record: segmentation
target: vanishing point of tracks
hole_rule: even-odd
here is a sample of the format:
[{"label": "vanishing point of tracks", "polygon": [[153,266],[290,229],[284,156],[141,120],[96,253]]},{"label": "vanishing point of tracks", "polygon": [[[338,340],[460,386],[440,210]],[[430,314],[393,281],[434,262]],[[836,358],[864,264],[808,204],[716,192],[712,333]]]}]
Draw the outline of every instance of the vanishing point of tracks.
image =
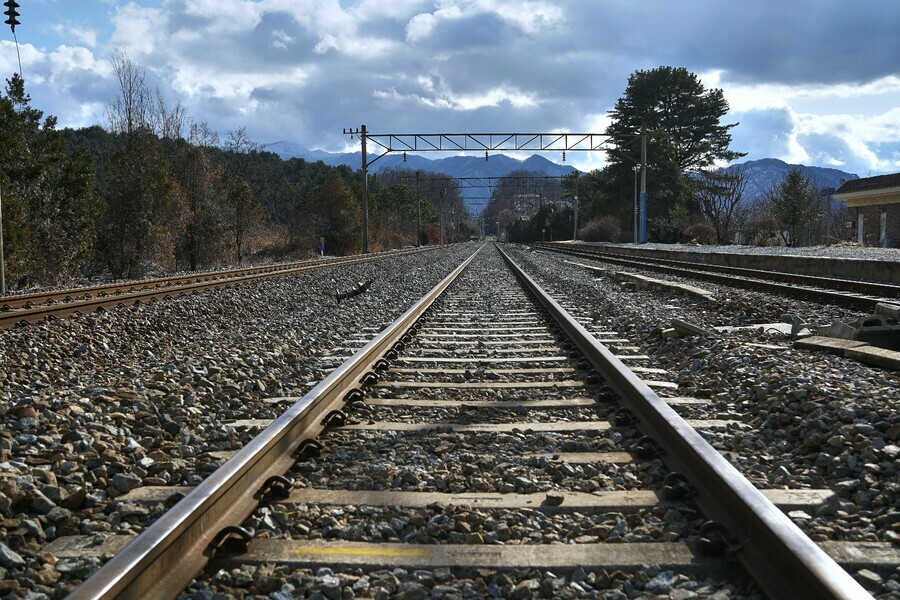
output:
[{"label": "vanishing point of tracks", "polygon": [[[678,415],[700,399],[662,399],[601,342],[611,333],[585,329],[503,254],[484,246],[369,344],[291,406],[273,423],[233,423],[267,428],[194,489],[137,489],[131,501],[186,495],[134,540],[109,538],[98,549],[93,540],[57,540],[53,554],[116,553],[71,598],[176,597],[201,570],[273,562],[298,568],[328,567],[430,569],[601,569],[629,571],[650,563],[677,572],[740,579],[750,576],[769,596],[783,598],[864,598],[869,596],[835,561],[852,564],[867,560],[849,543],[814,544],[781,510],[818,502],[827,490],[758,491],[704,440],[698,429],[741,426],[737,423],[687,420]],[[392,507],[413,515],[374,541],[346,541],[336,520],[329,534],[313,540],[303,523],[284,522],[297,505]],[[509,528],[469,522],[447,531],[439,528],[460,505],[490,510],[500,522],[541,522],[534,514],[567,514],[586,523],[576,543],[546,544],[540,527],[511,539]],[[588,526],[588,514],[626,513],[632,526],[657,523],[669,510],[680,514],[681,529],[650,540],[623,538],[618,527]],[[461,479],[441,469],[442,457],[458,454],[475,478]],[[444,533],[424,544],[417,532],[432,525]],[[390,467],[403,460],[405,475],[393,478]],[[406,532],[402,524],[420,524]]]}]

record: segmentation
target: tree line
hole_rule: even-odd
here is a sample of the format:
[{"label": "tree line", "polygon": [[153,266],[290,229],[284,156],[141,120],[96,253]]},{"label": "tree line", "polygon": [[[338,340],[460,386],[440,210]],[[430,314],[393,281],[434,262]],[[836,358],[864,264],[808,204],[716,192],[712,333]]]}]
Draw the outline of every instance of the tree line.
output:
[{"label": "tree line", "polygon": [[[683,68],[665,66],[654,69],[635,71],[629,78],[625,92],[609,113],[610,123],[605,132],[609,136],[606,167],[577,177],[563,177],[561,194],[569,203],[561,205],[551,204],[510,220],[510,241],[529,242],[544,239],[572,239],[575,224],[574,197],[578,197],[579,239],[610,242],[631,241],[634,230],[634,207],[640,183],[641,139],[645,135],[647,145],[648,239],[659,242],[748,243],[782,243],[790,245],[824,242],[824,224],[829,217],[839,220],[814,184],[796,170],[774,184],[761,200],[746,197],[747,175],[739,166],[723,169],[717,167],[746,155],[731,148],[731,131],[738,123],[722,124],[729,107],[721,89],[707,89],[696,75]],[[496,188],[487,211],[500,216],[522,196],[518,191]]]},{"label": "tree line", "polygon": [[[308,256],[317,251],[320,238],[325,238],[326,253],[339,255],[360,252],[362,232],[360,174],[346,166],[335,167],[296,158],[284,160],[250,139],[244,127],[228,132],[223,139],[204,121],[194,121],[180,103],[168,105],[158,90],[149,90],[143,70],[123,53],[112,60],[119,93],[109,102],[106,126],[58,130],[56,119],[32,107],[22,79],[14,74],[0,98],[0,193],[7,278],[12,283],[60,284],[96,274],[122,278],[243,263],[251,254],[255,260]],[[399,171],[371,179],[369,199],[369,236],[374,250],[417,243],[415,207],[422,203],[423,243],[438,243],[443,221],[446,242],[466,238],[472,227],[455,183],[448,178],[437,187],[436,178],[416,193],[407,175]]]}]

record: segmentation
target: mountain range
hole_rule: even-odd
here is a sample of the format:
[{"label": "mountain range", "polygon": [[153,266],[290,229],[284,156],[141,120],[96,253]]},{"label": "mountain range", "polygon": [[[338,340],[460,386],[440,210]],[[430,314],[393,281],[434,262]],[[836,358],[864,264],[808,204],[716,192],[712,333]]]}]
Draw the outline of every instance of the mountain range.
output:
[{"label": "mountain range", "polygon": [[[522,161],[502,154],[491,155],[488,161],[478,156],[453,156],[444,158],[430,159],[420,155],[409,154],[405,157],[397,152],[385,155],[370,167],[375,172],[387,169],[398,168],[444,173],[455,178],[502,177],[516,170],[528,170],[554,176],[568,175],[575,171],[574,167],[555,163],[542,156],[533,155]],[[752,201],[760,198],[775,185],[793,168],[797,168],[819,188],[839,188],[843,180],[859,179],[858,175],[835,169],[787,163],[779,159],[765,158],[728,166],[725,171],[744,168],[748,177],[746,197]],[[280,141],[263,146],[265,150],[278,154],[282,159],[300,158],[309,162],[321,161],[331,166],[346,165],[358,170],[361,163],[361,153],[332,153],[320,150],[311,150],[292,142]],[[477,216],[488,203],[486,190],[468,188],[461,190],[464,201],[470,214]]]}]

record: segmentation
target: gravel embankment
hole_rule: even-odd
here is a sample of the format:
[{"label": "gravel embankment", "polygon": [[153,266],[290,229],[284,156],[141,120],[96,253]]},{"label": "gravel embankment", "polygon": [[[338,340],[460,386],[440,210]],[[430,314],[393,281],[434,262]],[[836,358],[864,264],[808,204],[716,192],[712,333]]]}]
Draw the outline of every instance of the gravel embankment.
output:
[{"label": "gravel embankment", "polygon": [[[417,255],[379,258],[370,263],[332,268],[206,292],[196,295],[0,331],[0,527],[0,594],[24,595],[31,599],[60,598],[98,566],[94,560],[61,561],[41,552],[44,545],[60,536],[82,534],[104,536],[138,531],[147,525],[146,510],[115,503],[115,498],[140,485],[195,485],[221,464],[208,452],[238,449],[251,436],[250,432],[237,433],[223,425],[232,420],[276,418],[280,404],[267,403],[265,398],[302,395],[363,343],[358,333],[379,331],[440,280],[476,248],[470,243]],[[367,293],[337,304],[333,292],[348,290],[367,278],[376,281]]]},{"label": "gravel embankment", "polygon": [[[860,315],[842,309],[699,282],[693,284],[714,291],[719,301],[710,305],[656,291],[625,291],[619,284],[593,278],[586,270],[565,263],[566,257],[512,246],[511,254],[550,292],[578,307],[576,316],[618,332],[654,359],[649,366],[666,368],[679,387],[676,395],[709,398],[708,410],[724,418],[740,418],[750,428],[706,435],[758,487],[829,488],[836,492],[836,501],[820,507],[814,514],[790,513],[795,522],[815,540],[882,541],[900,545],[900,487],[898,469],[900,454],[900,375],[831,355],[792,349],[786,335],[760,326],[707,337],[666,338],[659,334],[676,318],[708,328],[725,325],[751,325],[779,322],[783,314],[795,312],[814,325],[826,325],[834,319],[852,320]],[[880,598],[900,598],[900,572],[882,573],[863,572],[856,577]]]}]

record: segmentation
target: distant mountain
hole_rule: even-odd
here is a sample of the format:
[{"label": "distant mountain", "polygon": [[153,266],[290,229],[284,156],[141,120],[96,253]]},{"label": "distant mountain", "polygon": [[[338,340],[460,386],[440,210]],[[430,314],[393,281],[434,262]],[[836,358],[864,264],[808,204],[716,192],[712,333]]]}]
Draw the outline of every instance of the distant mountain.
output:
[{"label": "distant mountain", "polygon": [[[405,163],[401,153],[391,153],[378,160],[371,168],[374,172],[394,168],[399,168],[443,173],[453,178],[502,177],[516,170],[529,170],[553,176],[567,175],[575,171],[574,167],[558,164],[538,155],[533,155],[523,161],[500,154],[491,155],[488,160],[478,156],[454,156],[432,160],[420,155],[408,154]],[[265,150],[276,153],[284,159],[297,158],[312,162],[320,160],[326,164],[333,166],[344,164],[356,169],[361,166],[361,153],[331,153],[319,150],[310,150],[298,144],[282,141],[266,145]],[[486,189],[461,189],[461,194],[468,210],[473,216],[477,216],[488,203]]]},{"label": "distant mountain", "polygon": [[809,178],[819,189],[840,187],[842,179],[847,180],[859,179],[858,175],[832,168],[814,167],[796,164],[790,164],[778,159],[766,158],[728,166],[724,171],[731,171],[740,167],[746,171],[748,178],[746,197],[751,200],[762,198],[773,185],[778,185],[791,169],[799,169],[804,176]]},{"label": "distant mountain", "polygon": [[[515,170],[529,170],[555,176],[568,175],[576,170],[571,166],[558,164],[538,155],[534,155],[523,161],[501,154],[491,155],[488,161],[478,156],[455,156],[432,160],[420,155],[408,154],[405,163],[401,153],[391,153],[378,160],[371,168],[375,171],[396,168],[444,173],[452,177],[502,177]],[[842,180],[859,179],[858,175],[832,168],[816,167],[787,163],[779,159],[765,158],[732,165],[724,170],[729,171],[739,168],[746,169],[748,176],[746,197],[752,201],[761,198],[773,185],[777,185],[791,169],[797,168],[820,188],[839,188]],[[312,162],[320,160],[329,165],[335,166],[343,164],[358,169],[361,162],[361,153],[331,153],[320,150],[310,150],[300,145],[283,141],[266,145],[264,149],[278,154],[285,159],[296,157]],[[462,194],[468,210],[473,216],[477,216],[486,205],[486,189],[463,189]]]}]

